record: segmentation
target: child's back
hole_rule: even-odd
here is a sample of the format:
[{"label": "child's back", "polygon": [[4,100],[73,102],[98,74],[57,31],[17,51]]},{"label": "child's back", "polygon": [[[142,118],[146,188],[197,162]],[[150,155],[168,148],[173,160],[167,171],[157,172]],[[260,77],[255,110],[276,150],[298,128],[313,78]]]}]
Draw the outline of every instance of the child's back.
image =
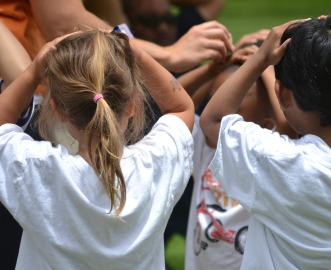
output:
[{"label": "child's back", "polygon": [[[281,44],[289,38],[292,38],[290,43],[286,42],[279,48],[280,38],[289,23],[273,30],[260,49],[227,83],[223,85],[214,99],[208,105],[202,117],[202,127],[205,133],[213,142],[217,141],[218,148],[210,168],[230,196],[243,205],[252,215],[243,262],[241,269],[330,269],[331,261],[331,203],[330,199],[331,189],[331,91],[330,60],[324,57],[330,55],[331,45],[330,39],[331,17],[321,21],[299,22],[298,26],[290,27],[283,36]],[[283,59],[276,67],[276,76],[279,80],[275,86],[280,105],[290,125],[303,136],[300,140],[292,140],[277,133],[272,134],[256,125],[244,122],[240,116],[232,115],[253,79],[270,64],[277,64],[284,54],[287,43],[288,48]],[[229,94],[234,88],[236,93]],[[226,104],[226,108],[221,106]]]},{"label": "child's back", "polygon": [[[67,149],[62,146],[55,148],[48,142],[35,142],[18,127],[11,124],[1,125],[0,130],[0,200],[18,221],[24,230],[16,269],[164,269],[163,233],[172,209],[182,193],[192,171],[193,140],[190,131],[193,125],[194,105],[184,91],[174,91],[171,81],[171,75],[147,55],[136,48],[131,49],[127,38],[122,34],[93,30],[70,36],[62,41],[48,55],[47,83],[50,91],[44,102],[40,126],[43,133],[47,135],[47,127],[41,124],[55,113],[60,121],[65,122],[71,135],[80,142],[79,154],[73,157],[69,155]],[[139,85],[141,77],[156,101],[160,101],[161,97],[154,94],[161,89],[152,86],[163,84],[162,94],[165,99],[172,99],[171,104],[160,104],[161,109],[169,114],[161,117],[150,133],[137,143],[126,147],[125,142],[139,139],[138,134],[144,130],[143,92]],[[34,93],[33,86],[42,78],[33,73],[35,67],[43,66],[42,51],[30,67],[10,86],[8,92],[15,94],[25,81],[30,94]],[[1,109],[11,119],[5,102],[7,97],[6,92],[0,96]],[[1,124],[15,121],[0,118]],[[137,68],[139,64],[144,74],[140,76]],[[35,76],[29,86],[31,74]],[[45,71],[41,69],[41,77]],[[127,129],[129,118],[131,122]]]},{"label": "child's back", "polygon": [[[208,167],[214,157],[216,150],[216,145],[206,138],[201,129],[199,123],[199,118],[196,114],[194,128],[192,134],[194,141],[193,171],[194,183],[194,188],[191,203],[186,244],[186,250],[185,267],[187,270],[202,269],[216,269],[239,270],[241,265],[245,247],[250,217],[249,212],[242,207],[238,202],[229,196]],[[269,130],[275,128],[274,114],[269,99],[267,90],[261,78],[260,77],[248,92],[239,109],[239,113],[244,117],[246,121],[250,121],[264,127],[269,123],[273,123],[272,126],[268,126]],[[228,67],[216,78],[212,90],[208,93],[211,98],[217,90],[240,66],[236,64]]]}]

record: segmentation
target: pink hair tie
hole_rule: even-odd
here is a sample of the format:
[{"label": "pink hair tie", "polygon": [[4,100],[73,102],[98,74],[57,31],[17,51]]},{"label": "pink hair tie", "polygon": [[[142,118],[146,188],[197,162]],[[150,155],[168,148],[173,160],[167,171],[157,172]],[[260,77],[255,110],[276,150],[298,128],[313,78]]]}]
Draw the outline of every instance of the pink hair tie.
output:
[{"label": "pink hair tie", "polygon": [[100,98],[104,98],[102,94],[99,94],[94,97],[94,102],[97,103],[97,102]]}]

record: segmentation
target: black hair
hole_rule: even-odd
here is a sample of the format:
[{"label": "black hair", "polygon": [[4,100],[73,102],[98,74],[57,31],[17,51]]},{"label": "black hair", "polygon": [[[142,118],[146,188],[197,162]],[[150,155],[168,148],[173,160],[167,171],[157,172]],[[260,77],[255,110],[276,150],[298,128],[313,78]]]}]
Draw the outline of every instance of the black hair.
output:
[{"label": "black hair", "polygon": [[321,112],[320,126],[324,126],[331,125],[331,17],[330,15],[323,19],[316,19],[294,24],[288,27],[285,31],[281,39],[281,44],[291,37],[291,40],[286,49],[285,55],[282,59],[275,67],[276,79],[280,80],[286,87],[292,91],[296,102],[299,108],[304,111],[311,112]]}]

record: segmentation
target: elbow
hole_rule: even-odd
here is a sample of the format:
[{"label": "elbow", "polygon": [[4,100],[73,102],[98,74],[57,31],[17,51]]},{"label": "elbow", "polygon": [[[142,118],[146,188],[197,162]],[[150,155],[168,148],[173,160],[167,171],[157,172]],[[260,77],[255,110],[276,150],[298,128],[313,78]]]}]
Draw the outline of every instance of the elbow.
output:
[{"label": "elbow", "polygon": [[220,126],[220,121],[216,121],[209,116],[208,111],[205,110],[202,114],[200,118],[199,124],[201,129],[207,138],[216,145],[217,145],[219,132]]},{"label": "elbow", "polygon": [[200,127],[205,135],[208,137],[207,133],[208,133],[209,120],[210,120],[207,115],[207,113],[205,113],[205,111],[201,114],[199,122]]}]

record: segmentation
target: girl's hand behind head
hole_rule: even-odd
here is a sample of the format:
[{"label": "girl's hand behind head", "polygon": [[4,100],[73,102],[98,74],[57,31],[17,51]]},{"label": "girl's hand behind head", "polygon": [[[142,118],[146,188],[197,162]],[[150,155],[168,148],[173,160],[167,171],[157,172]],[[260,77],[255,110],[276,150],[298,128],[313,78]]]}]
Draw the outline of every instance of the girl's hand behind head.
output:
[{"label": "girl's hand behind head", "polygon": [[301,23],[311,19],[300,19],[302,20],[297,20],[291,21],[280,26],[274,27],[270,32],[266,39],[263,43],[259,51],[258,52],[262,57],[266,65],[277,65],[284,55],[286,48],[290,41],[290,39],[286,40],[283,44],[280,44],[281,39],[285,30],[292,24]]},{"label": "girl's hand behind head", "polygon": [[56,50],[56,45],[61,41],[67,37],[76,34],[80,32],[75,32],[63,36],[56,39],[44,45],[42,49],[41,49],[32,63],[31,66],[33,69],[34,75],[38,81],[40,81],[45,77],[45,73],[47,66],[47,54],[51,51]]}]

